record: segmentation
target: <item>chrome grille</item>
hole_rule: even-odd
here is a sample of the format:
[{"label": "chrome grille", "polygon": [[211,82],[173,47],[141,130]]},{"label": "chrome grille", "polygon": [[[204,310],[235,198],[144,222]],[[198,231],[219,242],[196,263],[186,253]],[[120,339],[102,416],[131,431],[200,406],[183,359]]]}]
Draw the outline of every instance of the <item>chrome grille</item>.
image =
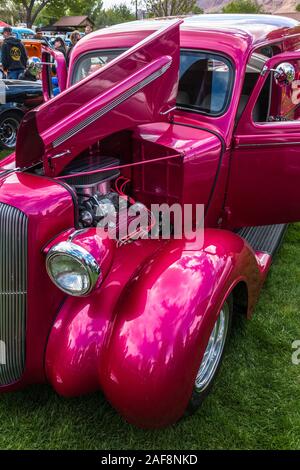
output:
[{"label": "chrome grille", "polygon": [[18,380],[21,376],[24,369],[25,361],[26,310],[27,284],[27,230],[28,220],[25,214],[19,210],[11,206],[0,203],[0,385],[5,385],[10,384]]}]

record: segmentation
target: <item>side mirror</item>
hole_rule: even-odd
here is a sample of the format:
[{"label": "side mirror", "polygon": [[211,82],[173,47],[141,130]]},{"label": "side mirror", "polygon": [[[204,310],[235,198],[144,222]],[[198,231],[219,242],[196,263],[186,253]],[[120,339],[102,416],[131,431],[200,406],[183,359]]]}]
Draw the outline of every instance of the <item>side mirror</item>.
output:
[{"label": "side mirror", "polygon": [[274,79],[277,85],[283,87],[288,85],[295,80],[295,69],[293,65],[287,62],[283,62],[276,67],[276,69],[271,69],[274,73]]}]

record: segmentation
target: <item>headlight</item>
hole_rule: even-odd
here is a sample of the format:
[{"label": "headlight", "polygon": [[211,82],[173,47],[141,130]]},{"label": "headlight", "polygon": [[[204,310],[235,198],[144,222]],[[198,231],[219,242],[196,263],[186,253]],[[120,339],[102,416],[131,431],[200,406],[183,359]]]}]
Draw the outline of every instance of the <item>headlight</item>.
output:
[{"label": "headlight", "polygon": [[49,276],[56,286],[66,293],[75,296],[83,296],[89,294],[100,281],[100,268],[94,257],[86,250],[82,247],[74,243],[68,241],[59,243],[51,248],[46,259],[46,266]]}]

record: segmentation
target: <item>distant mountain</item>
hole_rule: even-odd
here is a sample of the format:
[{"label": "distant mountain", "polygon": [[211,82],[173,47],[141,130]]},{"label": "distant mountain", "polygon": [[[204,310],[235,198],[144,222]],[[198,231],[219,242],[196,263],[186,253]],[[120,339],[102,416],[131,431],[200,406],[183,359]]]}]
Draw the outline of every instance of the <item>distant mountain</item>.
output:
[{"label": "distant mountain", "polygon": [[[269,13],[288,13],[295,12],[296,6],[299,2],[299,0],[258,0],[258,3],[262,5],[264,12]],[[198,0],[198,4],[206,13],[211,12],[215,12],[219,11],[228,3],[232,0]]]}]

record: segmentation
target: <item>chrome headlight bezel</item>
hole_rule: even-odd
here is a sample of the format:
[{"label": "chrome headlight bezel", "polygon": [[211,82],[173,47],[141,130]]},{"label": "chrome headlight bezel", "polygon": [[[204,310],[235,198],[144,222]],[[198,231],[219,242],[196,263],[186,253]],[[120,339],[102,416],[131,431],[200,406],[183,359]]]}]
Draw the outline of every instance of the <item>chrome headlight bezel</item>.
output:
[{"label": "chrome headlight bezel", "polygon": [[[66,294],[79,297],[89,295],[101,282],[101,270],[99,265],[93,255],[84,248],[70,241],[63,241],[53,246],[49,251],[46,258],[46,269],[50,278],[55,285]],[[89,283],[88,287],[82,291],[70,291],[59,284],[53,275],[51,268],[51,265],[55,259],[55,258],[62,256],[68,257],[83,267],[88,277]]]}]

